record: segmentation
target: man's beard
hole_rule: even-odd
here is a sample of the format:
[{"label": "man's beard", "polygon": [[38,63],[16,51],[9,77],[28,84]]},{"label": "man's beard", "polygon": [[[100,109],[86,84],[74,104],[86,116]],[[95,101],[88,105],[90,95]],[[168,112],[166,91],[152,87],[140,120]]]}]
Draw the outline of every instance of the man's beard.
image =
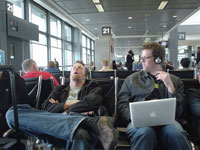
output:
[{"label": "man's beard", "polygon": [[82,78],[81,80],[80,76],[74,75],[72,75],[71,80],[73,80],[73,81],[78,83],[82,82]]}]

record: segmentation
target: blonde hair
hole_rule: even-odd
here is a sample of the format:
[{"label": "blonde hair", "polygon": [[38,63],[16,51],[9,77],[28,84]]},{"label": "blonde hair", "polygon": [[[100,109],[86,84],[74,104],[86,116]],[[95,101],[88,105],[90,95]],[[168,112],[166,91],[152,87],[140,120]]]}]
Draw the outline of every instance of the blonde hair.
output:
[{"label": "blonde hair", "polygon": [[109,66],[109,62],[107,58],[103,58],[102,61],[102,65],[105,66]]}]

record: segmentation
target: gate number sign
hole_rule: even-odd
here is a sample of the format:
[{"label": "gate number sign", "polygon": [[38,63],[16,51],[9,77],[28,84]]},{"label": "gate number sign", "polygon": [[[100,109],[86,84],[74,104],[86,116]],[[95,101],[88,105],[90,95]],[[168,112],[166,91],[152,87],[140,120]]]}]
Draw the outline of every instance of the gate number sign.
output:
[{"label": "gate number sign", "polygon": [[178,40],[185,40],[186,36],[186,33],[184,32],[178,32]]},{"label": "gate number sign", "polygon": [[102,27],[102,35],[110,35],[111,33],[111,27]]}]

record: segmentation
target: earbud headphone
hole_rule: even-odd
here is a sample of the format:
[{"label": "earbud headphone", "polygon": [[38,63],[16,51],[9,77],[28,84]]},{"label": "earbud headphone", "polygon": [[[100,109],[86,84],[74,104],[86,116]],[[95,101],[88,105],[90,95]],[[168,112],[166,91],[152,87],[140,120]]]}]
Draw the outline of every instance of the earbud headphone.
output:
[{"label": "earbud headphone", "polygon": [[159,58],[161,57],[156,57],[154,60],[154,62],[157,64],[159,64],[163,61]]}]

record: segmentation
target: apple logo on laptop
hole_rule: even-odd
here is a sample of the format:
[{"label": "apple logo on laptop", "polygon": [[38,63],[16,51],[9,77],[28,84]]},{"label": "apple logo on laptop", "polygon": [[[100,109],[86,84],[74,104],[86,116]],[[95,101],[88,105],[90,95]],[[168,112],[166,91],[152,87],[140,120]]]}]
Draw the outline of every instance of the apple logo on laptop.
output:
[{"label": "apple logo on laptop", "polygon": [[151,112],[150,115],[150,117],[156,117],[156,113],[155,112]]}]

